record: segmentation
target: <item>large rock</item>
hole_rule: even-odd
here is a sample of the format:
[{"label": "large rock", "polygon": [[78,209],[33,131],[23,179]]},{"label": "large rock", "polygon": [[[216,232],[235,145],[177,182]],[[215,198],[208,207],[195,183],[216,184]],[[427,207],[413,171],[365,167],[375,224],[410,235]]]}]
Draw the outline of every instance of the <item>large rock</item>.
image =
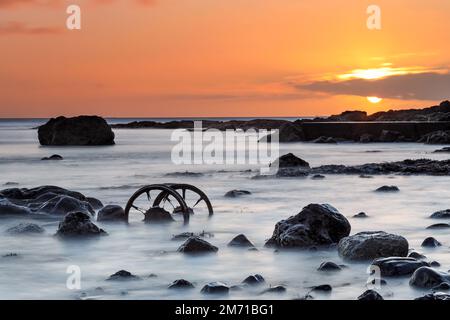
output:
[{"label": "large rock", "polygon": [[402,236],[391,234],[381,231],[374,232],[361,232],[351,236],[341,239],[338,245],[338,253],[344,258],[350,260],[370,260],[385,257],[405,257],[408,253],[408,241]]},{"label": "large rock", "polygon": [[225,284],[221,282],[212,282],[207,284],[202,288],[201,293],[208,294],[228,294],[230,287]]},{"label": "large rock", "polygon": [[60,196],[56,196],[46,202],[36,210],[42,213],[45,213],[55,215],[64,215],[70,212],[78,211],[81,212],[85,212],[90,214],[94,214],[95,212],[89,202],[80,200],[69,196],[62,195]]},{"label": "large rock", "polygon": [[282,156],[280,156],[276,161],[275,159],[274,165],[278,165],[279,168],[295,168],[299,167],[309,169],[310,167],[309,163],[291,153],[289,153]]},{"label": "large rock", "polygon": [[168,211],[163,208],[157,207],[153,207],[151,208],[145,212],[144,217],[145,215],[144,222],[149,223],[166,223],[175,221],[172,216]]},{"label": "large rock", "polygon": [[198,237],[194,236],[189,238],[179,247],[177,251],[180,252],[192,254],[203,253],[213,253],[218,251],[218,248],[214,246],[208,242]]},{"label": "large rock", "polygon": [[376,259],[372,264],[379,267],[381,272],[381,276],[399,276],[410,275],[416,270],[424,266],[428,266],[430,265],[426,262],[414,259],[415,258],[401,257],[390,257],[388,258],[384,258]]},{"label": "large rock", "polygon": [[373,290],[368,290],[366,291],[358,297],[358,300],[365,301],[369,301],[384,300],[384,298],[377,292]]},{"label": "large rock", "polygon": [[228,246],[234,247],[253,248],[254,246],[252,242],[243,234],[240,234],[236,236],[228,243]]},{"label": "large rock", "polygon": [[275,139],[278,139],[278,142],[284,143],[304,141],[305,137],[301,127],[294,123],[289,122],[284,124],[280,127],[278,132],[271,134],[262,138],[260,141],[270,143],[275,141]]},{"label": "large rock", "polygon": [[98,145],[113,145],[115,136],[111,128],[103,118],[95,116],[78,116],[80,117],[68,118],[64,117],[52,118],[45,124],[39,127],[38,134],[40,144],[45,146],[52,145],[66,146],[67,145],[81,146]]},{"label": "large rock", "polygon": [[430,216],[430,218],[435,219],[450,219],[450,209],[445,209],[447,210],[443,210],[435,212]]},{"label": "large rock", "polygon": [[438,247],[442,245],[440,242],[433,237],[428,237],[422,242],[421,246],[424,247]]},{"label": "large rock", "polygon": [[59,225],[56,235],[62,237],[68,237],[91,236],[98,236],[107,234],[104,230],[99,228],[90,220],[90,216],[84,212],[71,212],[65,216],[63,220]]},{"label": "large rock", "polygon": [[266,242],[266,246],[287,247],[298,247],[302,248],[327,245],[338,243],[340,239],[349,235],[351,228],[350,224],[346,218],[330,205],[326,204],[311,204],[303,208],[300,213],[287,219],[277,223],[271,239]]},{"label": "large rock", "polygon": [[121,206],[115,205],[108,205],[104,207],[98,212],[97,219],[97,221],[127,221],[127,218],[124,210]]},{"label": "large rock", "polygon": [[429,267],[421,267],[415,271],[411,277],[410,281],[410,285],[416,287],[429,289],[441,284],[442,283],[446,283],[450,284],[450,274],[438,271],[433,269]]}]

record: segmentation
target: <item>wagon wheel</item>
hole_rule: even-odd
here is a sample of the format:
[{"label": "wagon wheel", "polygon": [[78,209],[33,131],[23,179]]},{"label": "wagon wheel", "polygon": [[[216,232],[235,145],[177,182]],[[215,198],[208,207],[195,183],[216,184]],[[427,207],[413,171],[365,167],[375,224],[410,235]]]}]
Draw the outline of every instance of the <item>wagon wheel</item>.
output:
[{"label": "wagon wheel", "polygon": [[[211,203],[209,199],[205,193],[201,190],[193,185],[187,184],[177,184],[167,184],[170,188],[176,191],[181,195],[182,199],[186,202],[186,191],[191,191],[199,197],[196,201],[192,206],[193,207],[188,206],[188,210],[190,211],[200,203],[205,202],[210,218],[213,214],[213,208]],[[155,199],[153,206],[159,206],[162,201],[164,201],[170,197],[170,193],[161,192]],[[184,212],[180,206],[179,210],[175,210],[176,212],[179,211]]]},{"label": "wagon wheel", "polygon": [[[189,221],[189,209],[186,203],[179,193],[178,193],[168,185],[160,184],[154,184],[152,185],[145,186],[135,192],[131,197],[127,203],[125,210],[126,219],[128,222],[129,218],[130,210],[133,209],[145,215],[149,210],[156,207],[160,207],[161,202],[160,200],[156,206],[155,202],[151,206],[151,199],[152,201],[151,192],[154,191],[159,191],[157,198],[162,194],[168,195],[164,201],[170,203],[174,209],[177,208],[171,201],[168,197],[171,196],[176,200],[179,209],[183,214],[184,223],[187,224]],[[140,207],[134,202],[143,195],[145,195],[148,203],[145,207]]]}]

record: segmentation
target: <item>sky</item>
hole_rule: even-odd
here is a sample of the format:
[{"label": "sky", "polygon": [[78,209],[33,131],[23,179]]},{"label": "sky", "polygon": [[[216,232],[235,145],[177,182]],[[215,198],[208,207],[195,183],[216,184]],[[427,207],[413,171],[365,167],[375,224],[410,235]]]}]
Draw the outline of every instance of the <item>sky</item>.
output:
[{"label": "sky", "polygon": [[[336,114],[346,110],[364,110],[371,113],[383,110],[428,107],[450,98],[450,1],[446,0],[218,0],[0,0],[0,117],[45,117],[93,114],[109,117],[292,117]],[[73,3],[81,7],[81,30],[66,29],[67,7]],[[367,6],[376,4],[381,10],[381,30],[370,30],[367,26]]]}]

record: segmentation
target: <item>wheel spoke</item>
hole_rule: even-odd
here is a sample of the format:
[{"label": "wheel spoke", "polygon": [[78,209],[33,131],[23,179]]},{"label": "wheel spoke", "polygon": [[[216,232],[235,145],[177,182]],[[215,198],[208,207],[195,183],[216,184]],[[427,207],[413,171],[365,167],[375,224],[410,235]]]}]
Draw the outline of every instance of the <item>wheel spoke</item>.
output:
[{"label": "wheel spoke", "polygon": [[145,214],[146,211],[145,210],[138,207],[134,205],[131,206],[131,207],[140,212],[144,214]]},{"label": "wheel spoke", "polygon": [[203,198],[201,196],[193,206],[194,207],[198,205],[202,200],[203,202]]}]

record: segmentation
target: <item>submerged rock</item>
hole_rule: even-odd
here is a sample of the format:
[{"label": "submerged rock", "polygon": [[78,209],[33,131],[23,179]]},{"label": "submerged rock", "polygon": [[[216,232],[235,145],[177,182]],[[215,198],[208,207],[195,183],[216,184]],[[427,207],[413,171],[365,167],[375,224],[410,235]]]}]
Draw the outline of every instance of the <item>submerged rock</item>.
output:
[{"label": "submerged rock", "polygon": [[375,190],[377,192],[398,192],[401,190],[396,186],[383,186]]},{"label": "submerged rock", "polygon": [[106,280],[111,281],[121,281],[138,280],[141,278],[135,275],[134,275],[128,271],[124,270],[121,270],[112,275]]},{"label": "submerged rock", "polygon": [[271,164],[269,167],[277,169],[276,175],[280,177],[287,177],[304,176],[308,176],[310,168],[309,163],[291,153],[289,153],[280,157]]},{"label": "submerged rock", "polygon": [[450,153],[450,147],[445,147],[441,149],[439,149],[434,151],[434,153]]},{"label": "submerged rock", "polygon": [[241,282],[248,285],[259,285],[265,283],[265,280],[263,276],[259,274],[254,274],[256,275],[251,275],[246,278]]},{"label": "submerged rock", "polygon": [[430,301],[450,301],[450,294],[448,294],[440,292],[435,292],[437,293],[431,293],[421,297],[415,299],[415,300]]},{"label": "submerged rock", "polygon": [[80,117],[68,118],[64,117],[52,118],[45,124],[39,127],[38,132],[38,136],[40,144],[45,146],[50,145],[57,145],[61,146],[70,145],[80,146],[97,145],[114,145],[114,134],[111,128],[103,118],[95,116],[78,116]]},{"label": "submerged rock", "polygon": [[410,280],[410,285],[416,287],[429,289],[441,284],[442,283],[446,283],[450,284],[450,274],[438,271],[429,267],[421,267],[414,272]]},{"label": "submerged rock", "polygon": [[43,228],[36,224],[30,223],[21,223],[17,225],[6,230],[7,233],[12,234],[40,234],[46,232]]},{"label": "submerged rock", "polygon": [[97,221],[127,221],[127,218],[124,210],[121,206],[115,205],[108,205],[104,207],[98,212],[97,219]]},{"label": "submerged rock", "polygon": [[377,292],[373,290],[368,290],[366,291],[358,297],[358,300],[365,301],[371,301],[380,300],[384,300],[384,298]]},{"label": "submerged rock", "polygon": [[49,157],[45,157],[40,160],[47,161],[59,161],[65,159],[62,156],[55,154]]},{"label": "submerged rock", "polygon": [[338,265],[336,263],[327,261],[322,263],[321,264],[317,270],[320,271],[327,271],[325,272],[334,271],[340,271],[342,268]]},{"label": "submerged rock", "polygon": [[432,237],[428,237],[422,242],[421,246],[424,247],[437,247],[441,246],[441,243],[439,241]]},{"label": "submerged rock", "polygon": [[446,131],[441,130],[433,132],[432,132],[423,136],[419,141],[419,142],[423,142],[427,144],[450,144],[450,131]]},{"label": "submerged rock", "polygon": [[376,259],[372,264],[379,267],[381,272],[381,276],[399,276],[410,275],[416,270],[422,267],[430,265],[426,262],[422,261],[411,258],[403,257],[391,257],[387,258]]},{"label": "submerged rock", "polygon": [[9,201],[9,200],[0,198],[0,216],[7,215],[25,215],[30,214],[32,213],[30,209],[24,206],[14,204]]},{"label": "submerged rock", "polygon": [[251,192],[246,190],[230,190],[232,191],[228,191],[224,196],[224,197],[233,198],[240,197],[246,195],[251,195]]},{"label": "submerged rock", "polygon": [[446,291],[450,290],[450,284],[446,282],[444,282],[432,288],[433,291],[438,291],[436,292],[442,291]]},{"label": "submerged rock", "polygon": [[450,228],[450,224],[446,223],[437,223],[439,224],[434,224],[427,227],[426,229],[446,229]]},{"label": "submerged rock", "polygon": [[430,217],[430,218],[435,219],[450,219],[450,209],[445,209],[447,210],[436,211],[438,212],[433,213]]},{"label": "submerged rock", "polygon": [[276,294],[285,293],[287,291],[286,287],[279,285],[277,286],[271,287],[266,289],[261,292],[261,294],[272,293],[278,293]]},{"label": "submerged rock", "polygon": [[320,174],[316,174],[312,176],[311,179],[316,180],[320,180],[325,179],[325,176]]},{"label": "submerged rock", "polygon": [[277,223],[271,239],[266,242],[266,246],[285,247],[283,248],[293,247],[306,248],[314,246],[325,246],[334,244],[350,233],[351,226],[347,219],[333,207],[327,204],[310,204],[302,209],[302,211],[296,215]]},{"label": "submerged rock", "polygon": [[368,218],[368,216],[365,212],[361,212],[353,216],[353,218]]},{"label": "submerged rock", "polygon": [[330,285],[326,284],[322,285],[320,285],[312,287],[311,290],[314,291],[326,292],[330,292],[332,291],[332,287]]},{"label": "submerged rock", "polygon": [[409,253],[408,257],[411,258],[415,258],[413,259],[419,260],[426,259],[426,256],[417,252],[413,251],[414,252]]},{"label": "submerged rock", "polygon": [[194,288],[194,285],[190,282],[184,279],[179,279],[177,280],[176,280],[167,288],[172,289],[190,289]]},{"label": "submerged rock", "polygon": [[91,197],[86,197],[86,201],[90,204],[93,209],[98,210],[103,208],[104,207],[103,203],[99,200],[95,198]]},{"label": "submerged rock", "polygon": [[212,282],[206,285],[201,289],[201,293],[208,294],[228,294],[230,287],[225,284],[221,282]]},{"label": "submerged rock", "polygon": [[84,212],[71,212],[66,215],[63,220],[59,225],[56,235],[62,237],[69,237],[92,236],[98,236],[107,234],[104,230],[99,228],[90,220],[90,216]]},{"label": "submerged rock", "polygon": [[385,257],[405,257],[408,253],[408,241],[402,236],[391,234],[381,231],[377,231],[373,232],[361,232],[351,236],[342,239],[338,245],[338,253],[344,258],[350,260],[370,260]]},{"label": "submerged rock", "polygon": [[239,234],[231,240],[228,244],[228,246],[236,247],[253,248],[254,246],[252,242],[243,234]]},{"label": "submerged rock", "polygon": [[327,144],[335,144],[337,143],[336,139],[332,137],[321,136],[311,141],[312,143]]},{"label": "submerged rock", "polygon": [[38,212],[54,215],[64,215],[68,213],[76,211],[83,212],[90,214],[94,214],[95,212],[92,207],[87,201],[83,201],[66,195],[60,195],[50,199],[37,209]]},{"label": "submerged rock", "polygon": [[164,223],[171,222],[175,221],[170,213],[164,209],[159,207],[153,207],[146,211],[144,221],[147,223]]},{"label": "submerged rock", "polygon": [[208,242],[196,236],[188,238],[180,247],[179,247],[177,251],[180,252],[192,254],[201,253],[210,253],[217,252],[218,250],[219,249]]}]

